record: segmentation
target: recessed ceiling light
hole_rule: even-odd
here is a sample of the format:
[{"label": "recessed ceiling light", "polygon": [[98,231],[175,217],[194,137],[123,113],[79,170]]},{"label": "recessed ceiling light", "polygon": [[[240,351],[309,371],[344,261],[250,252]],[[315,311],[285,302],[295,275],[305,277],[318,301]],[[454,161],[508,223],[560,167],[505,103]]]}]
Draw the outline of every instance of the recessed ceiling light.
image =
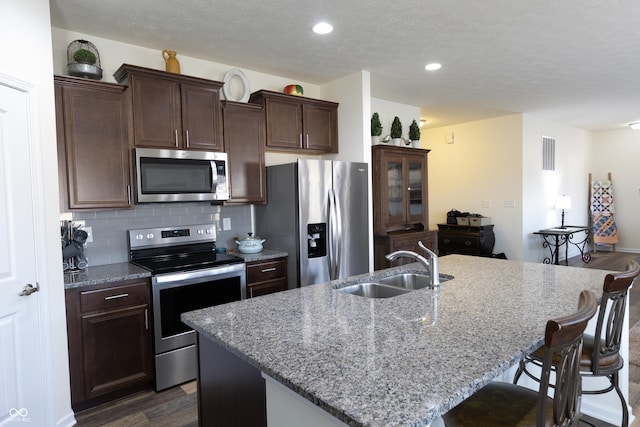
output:
[{"label": "recessed ceiling light", "polygon": [[635,123],[630,123],[629,126],[634,130],[640,130],[640,122],[633,122]]},{"label": "recessed ceiling light", "polygon": [[425,66],[425,69],[428,71],[433,71],[438,70],[441,68],[441,64],[439,63],[430,63]]},{"label": "recessed ceiling light", "polygon": [[314,24],[313,30],[316,34],[320,34],[322,35],[330,33],[333,31],[333,26],[325,22],[321,22],[315,25]]}]

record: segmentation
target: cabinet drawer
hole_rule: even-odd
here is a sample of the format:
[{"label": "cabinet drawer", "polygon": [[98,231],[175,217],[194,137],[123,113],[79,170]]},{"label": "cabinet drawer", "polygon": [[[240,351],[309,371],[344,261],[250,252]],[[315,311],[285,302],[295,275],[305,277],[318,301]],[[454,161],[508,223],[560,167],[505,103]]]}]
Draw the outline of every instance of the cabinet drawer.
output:
[{"label": "cabinet drawer", "polygon": [[247,280],[247,284],[249,284],[271,280],[284,277],[286,276],[286,264],[285,260],[279,260],[275,261],[261,262],[247,264],[246,268]]},{"label": "cabinet drawer", "polygon": [[81,292],[80,296],[81,312],[85,313],[100,310],[109,310],[139,305],[147,305],[149,300],[148,293],[148,284],[144,281],[131,284]]},{"label": "cabinet drawer", "polygon": [[249,285],[247,287],[248,298],[251,298],[276,292],[283,291],[287,289],[287,282],[286,278],[282,278],[275,280],[257,284]]}]

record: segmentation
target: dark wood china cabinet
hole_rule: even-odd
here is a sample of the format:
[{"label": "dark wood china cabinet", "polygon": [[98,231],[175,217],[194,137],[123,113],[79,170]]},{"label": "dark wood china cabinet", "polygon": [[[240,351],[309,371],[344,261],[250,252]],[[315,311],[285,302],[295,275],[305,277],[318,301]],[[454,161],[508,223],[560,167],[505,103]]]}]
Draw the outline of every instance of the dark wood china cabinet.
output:
[{"label": "dark wood china cabinet", "polygon": [[[428,182],[427,157],[430,150],[391,146],[384,144],[372,146],[374,224],[374,260],[375,270],[390,266],[384,255],[397,250],[409,250],[420,253],[417,242],[421,241],[432,250],[437,251],[437,232],[428,230]],[[396,265],[414,261],[401,259],[393,264]]]}]

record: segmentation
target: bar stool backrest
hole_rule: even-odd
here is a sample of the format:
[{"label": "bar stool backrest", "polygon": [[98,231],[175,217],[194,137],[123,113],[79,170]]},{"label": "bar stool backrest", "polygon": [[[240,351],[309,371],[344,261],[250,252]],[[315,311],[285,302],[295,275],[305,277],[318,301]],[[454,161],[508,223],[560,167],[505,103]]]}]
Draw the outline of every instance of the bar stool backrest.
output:
[{"label": "bar stool backrest", "polygon": [[583,334],[589,320],[595,315],[597,307],[597,299],[593,292],[584,290],[580,293],[578,311],[564,317],[548,321],[546,326],[544,348],[544,354],[537,409],[537,419],[538,425],[544,425],[548,393],[550,386],[550,373],[555,370],[555,377],[553,405],[554,426],[578,425],[581,391],[580,360]]},{"label": "bar stool backrest", "polygon": [[634,284],[635,280],[640,274],[640,265],[634,259],[624,272],[607,274],[604,280],[602,297],[600,305],[594,338],[594,350],[592,356],[592,371],[594,375],[605,375],[622,368],[623,360],[618,358],[619,364],[602,363],[607,359],[614,359],[620,350],[621,340],[625,317],[625,313],[629,289]]}]

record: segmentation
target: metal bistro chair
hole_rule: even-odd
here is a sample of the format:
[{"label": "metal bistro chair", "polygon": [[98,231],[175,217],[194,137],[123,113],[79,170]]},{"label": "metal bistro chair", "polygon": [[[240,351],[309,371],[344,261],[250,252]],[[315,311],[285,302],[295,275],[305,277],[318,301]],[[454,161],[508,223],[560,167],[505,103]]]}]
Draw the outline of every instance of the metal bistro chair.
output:
[{"label": "metal bistro chair", "polygon": [[[596,390],[583,390],[583,394],[603,394],[615,390],[619,397],[622,405],[622,426],[627,427],[629,418],[627,403],[619,386],[619,372],[624,365],[624,361],[619,352],[629,289],[640,274],[640,264],[633,260],[624,272],[606,275],[604,280],[602,297],[594,337],[585,333],[583,348],[580,363],[582,377],[607,377],[610,383],[607,388]],[[527,367],[528,363],[540,367],[542,363],[542,347],[521,360],[514,378],[515,385],[523,373],[535,380],[540,381]]]},{"label": "metal bistro chair", "polygon": [[[570,315],[547,322],[543,349],[542,378],[538,392],[518,385],[493,381],[442,416],[444,422],[447,427],[478,427],[515,426],[522,427],[573,426],[578,424],[580,409],[581,383],[579,372],[579,356],[582,350],[582,336],[588,322],[594,315],[597,308],[596,295],[590,291],[581,291],[579,300],[578,311]],[[547,397],[551,371],[554,364],[556,374],[554,398]]]}]

